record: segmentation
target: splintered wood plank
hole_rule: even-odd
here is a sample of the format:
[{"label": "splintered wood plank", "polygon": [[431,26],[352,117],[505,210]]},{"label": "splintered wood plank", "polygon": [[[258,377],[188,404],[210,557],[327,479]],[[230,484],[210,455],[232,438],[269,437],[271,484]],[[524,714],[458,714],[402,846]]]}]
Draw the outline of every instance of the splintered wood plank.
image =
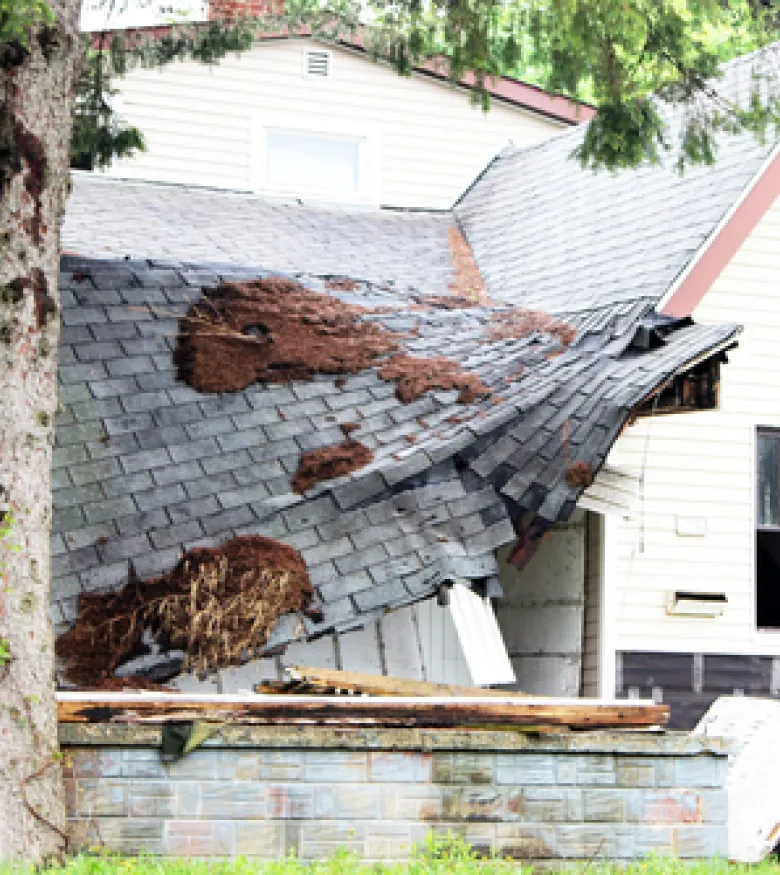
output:
[{"label": "splintered wood plank", "polygon": [[62,693],[57,693],[58,715],[60,722],[162,722],[199,719],[226,722],[248,722],[269,725],[403,726],[429,728],[509,727],[555,725],[583,729],[651,726],[665,724],[669,718],[669,707],[642,700],[605,701],[576,699],[441,697],[377,697],[181,695],[162,693]]},{"label": "splintered wood plank", "polygon": [[525,694],[488,689],[472,686],[464,686],[412,680],[360,672],[325,670],[314,667],[296,665],[287,669],[291,679],[322,690],[338,689],[356,693],[361,693],[378,696],[438,696],[500,698],[505,699],[526,699]]}]

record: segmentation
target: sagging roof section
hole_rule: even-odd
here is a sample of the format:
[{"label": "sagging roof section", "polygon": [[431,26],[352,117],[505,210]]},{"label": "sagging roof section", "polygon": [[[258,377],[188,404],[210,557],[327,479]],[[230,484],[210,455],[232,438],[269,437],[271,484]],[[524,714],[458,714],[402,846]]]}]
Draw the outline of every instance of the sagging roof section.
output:
[{"label": "sagging roof section", "polygon": [[[63,263],[62,412],[58,419],[54,483],[55,600],[61,624],[73,621],[78,593],[123,586],[131,560],[140,579],[170,571],[185,548],[218,546],[235,535],[262,535],[296,548],[306,564],[322,613],[281,617],[267,642],[269,648],[283,647],[293,639],[361,626],[385,610],[431,596],[448,580],[487,584],[496,573],[495,548],[515,539],[515,524],[528,510],[547,521],[566,520],[635,406],[691,361],[716,355],[735,342],[735,326],[695,326],[688,320],[659,320],[645,302],[624,302],[560,315],[548,325],[543,318],[511,333],[493,331],[506,322],[506,309],[482,306],[450,310],[372,283],[334,283],[303,274],[295,278],[312,292],[367,309],[362,317],[399,338],[399,351],[413,357],[445,356],[492,391],[463,404],[458,389],[430,389],[408,404],[398,397],[396,380],[381,377],[382,359],[356,373],[322,374],[283,383],[255,383],[229,394],[205,394],[178,379],[173,356],[181,319],[206,286],[225,277],[207,266],[66,258]],[[370,449],[374,459],[347,474],[296,494],[293,483],[303,454],[343,442],[347,422],[351,439]]]}]

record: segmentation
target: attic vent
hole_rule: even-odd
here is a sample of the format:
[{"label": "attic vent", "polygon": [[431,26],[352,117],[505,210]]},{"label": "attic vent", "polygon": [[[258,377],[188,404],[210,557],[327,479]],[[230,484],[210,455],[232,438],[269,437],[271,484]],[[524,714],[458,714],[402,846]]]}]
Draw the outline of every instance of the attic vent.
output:
[{"label": "attic vent", "polygon": [[331,72],[331,52],[326,50],[305,49],[303,54],[304,70],[304,75],[311,77],[328,78]]}]

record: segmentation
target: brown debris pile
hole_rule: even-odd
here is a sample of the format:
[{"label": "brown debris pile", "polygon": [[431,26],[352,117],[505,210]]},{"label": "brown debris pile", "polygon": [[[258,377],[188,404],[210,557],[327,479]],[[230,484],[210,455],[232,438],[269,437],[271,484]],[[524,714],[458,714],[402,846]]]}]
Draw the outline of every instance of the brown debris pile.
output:
[{"label": "brown debris pile", "polygon": [[476,399],[490,394],[492,390],[484,384],[477,375],[463,371],[458,363],[445,357],[425,358],[416,357],[405,354],[398,354],[391,357],[379,370],[379,376],[386,381],[397,381],[396,395],[401,402],[406,404],[415,400],[431,389],[459,389],[458,403],[472,404]]},{"label": "brown debris pile", "polygon": [[310,378],[315,373],[338,374],[353,373],[373,366],[379,357],[398,348],[396,337],[384,327],[360,320],[366,310],[342,302],[326,294],[315,293],[285,278],[273,277],[255,281],[226,283],[206,292],[181,321],[179,337],[174,359],[180,378],[201,392],[239,391],[256,381],[276,383]]},{"label": "brown debris pile", "polygon": [[523,339],[533,332],[547,333],[557,338],[563,347],[568,347],[574,340],[576,336],[576,329],[566,323],[556,319],[543,312],[516,308],[495,314],[488,335],[491,340]]},{"label": "brown debris pile", "polygon": [[339,278],[331,277],[326,279],[324,285],[331,291],[354,292],[358,287],[356,282],[350,278],[342,277]]},{"label": "brown debris pile", "polygon": [[578,461],[568,464],[565,470],[565,477],[567,485],[573,488],[586,488],[592,484],[594,478],[592,469],[589,463],[582,461]]},{"label": "brown debris pile", "polygon": [[453,270],[453,278],[448,286],[455,296],[462,296],[477,303],[486,301],[485,286],[470,248],[464,236],[456,225],[451,225],[448,229],[448,239]]},{"label": "brown debris pile", "polygon": [[373,459],[373,454],[370,449],[354,439],[349,438],[339,444],[329,446],[306,452],[301,455],[299,466],[292,481],[293,490],[298,493],[303,493],[320,482],[342,476],[363,467]]},{"label": "brown debris pile", "polygon": [[260,536],[245,536],[231,539],[218,548],[198,548],[185,553],[171,573],[143,582],[131,574],[129,581],[119,593],[81,594],[76,624],[57,640],[57,654],[66,661],[65,675],[71,682],[88,685],[104,683],[124,661],[144,653],[143,632],[146,627],[163,649],[181,649],[186,653],[185,668],[200,672],[240,664],[264,646],[277,617],[306,608],[313,593],[305,563],[294,548]]},{"label": "brown debris pile", "polygon": [[430,295],[424,296],[419,299],[420,303],[426,306],[431,307],[448,310],[470,309],[479,306],[480,302],[476,299],[452,294],[454,295]]}]

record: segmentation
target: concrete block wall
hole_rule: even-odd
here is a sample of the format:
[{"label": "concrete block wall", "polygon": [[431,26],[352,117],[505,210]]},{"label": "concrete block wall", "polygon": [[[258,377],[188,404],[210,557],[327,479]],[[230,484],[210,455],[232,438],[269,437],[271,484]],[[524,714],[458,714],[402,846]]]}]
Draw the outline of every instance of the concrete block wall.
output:
[{"label": "concrete block wall", "polygon": [[292,851],[304,859],[322,858],[345,846],[366,859],[404,859],[429,831],[454,831],[477,847],[529,861],[607,858],[625,861],[656,853],[692,858],[725,854],[727,809],[724,787],[728,748],[717,739],[694,739],[680,735],[588,733],[533,738],[510,732],[424,732],[413,730],[334,731],[232,726],[180,761],[164,765],[159,756],[159,730],[148,727],[72,726],[60,727],[69,762],[67,780],[70,827],[75,847],[102,845],[115,852],[134,854],[142,852],[172,856],[280,858]]}]

